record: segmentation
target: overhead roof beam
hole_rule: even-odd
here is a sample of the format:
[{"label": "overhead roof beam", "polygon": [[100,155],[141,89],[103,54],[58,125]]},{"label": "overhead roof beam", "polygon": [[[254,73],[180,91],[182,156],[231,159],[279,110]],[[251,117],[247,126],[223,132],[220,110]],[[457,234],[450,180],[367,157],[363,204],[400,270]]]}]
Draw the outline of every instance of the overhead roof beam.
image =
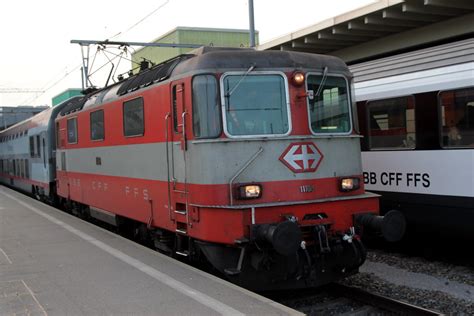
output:
[{"label": "overhead roof beam", "polygon": [[295,48],[291,46],[284,44],[286,45],[280,45],[280,50],[283,51],[295,51],[313,53],[325,53],[331,51],[320,47],[318,48],[313,48],[303,47]]},{"label": "overhead roof beam", "polygon": [[366,24],[381,25],[387,25],[405,27],[409,28],[414,27],[418,27],[427,23],[422,21],[402,20],[397,20],[385,18],[383,18],[375,16],[368,16],[364,18],[364,23]]},{"label": "overhead roof beam", "polygon": [[317,35],[317,39],[322,40],[329,40],[334,41],[334,40],[338,41],[347,42],[356,42],[365,41],[371,38],[371,37],[364,36],[350,35],[351,36],[333,34],[333,33],[328,31],[324,31],[322,32],[318,32]]},{"label": "overhead roof beam", "polygon": [[393,33],[402,32],[400,31],[408,30],[406,29],[408,28],[399,26],[381,25],[373,25],[365,24],[364,22],[356,21],[350,21],[348,24],[348,29],[373,31],[383,31]]},{"label": "overhead roof beam", "polygon": [[445,8],[437,7],[431,7],[427,5],[419,6],[419,5],[408,3],[410,4],[403,4],[402,7],[402,12],[407,12],[423,14],[427,14],[445,16],[457,16],[462,14],[466,11],[462,9],[453,8],[449,8],[443,7]]},{"label": "overhead roof beam", "polygon": [[318,40],[317,38],[311,37],[305,37],[304,40],[304,44],[308,46],[309,47],[324,47],[330,49],[341,49],[341,48],[353,45],[358,43],[350,42],[348,42],[336,40]]},{"label": "overhead roof beam", "polygon": [[340,45],[328,42],[324,43],[311,44],[299,41],[292,41],[291,43],[291,47],[297,49],[301,48],[308,49],[319,49],[323,48],[329,50],[334,50],[349,46],[346,44]]},{"label": "overhead roof beam", "polygon": [[345,35],[350,36],[355,35],[369,37],[375,38],[386,35],[386,34],[391,32],[384,31],[362,30],[348,29],[348,25],[343,25],[339,26],[334,26],[331,31],[332,31],[332,34],[341,35]]},{"label": "overhead roof beam", "polygon": [[474,10],[474,2],[471,0],[465,0],[467,1],[461,0],[447,0],[449,1],[441,0],[424,0],[424,5],[428,5],[432,6],[443,7],[456,8],[461,9]]},{"label": "overhead roof beam", "polygon": [[[331,54],[339,57],[348,63],[374,56],[380,55],[411,47],[416,47],[424,44],[455,37],[461,35],[474,33],[474,25],[472,22],[474,19],[474,12],[463,16],[428,25],[405,32],[394,34],[354,46],[331,52]],[[462,28],[458,27],[461,25],[465,26]]]},{"label": "overhead roof beam", "polygon": [[394,10],[383,10],[382,15],[383,18],[397,19],[402,20],[412,20],[417,21],[432,22],[436,22],[442,20],[443,18],[442,16],[429,14],[422,14],[406,12],[398,12]]}]

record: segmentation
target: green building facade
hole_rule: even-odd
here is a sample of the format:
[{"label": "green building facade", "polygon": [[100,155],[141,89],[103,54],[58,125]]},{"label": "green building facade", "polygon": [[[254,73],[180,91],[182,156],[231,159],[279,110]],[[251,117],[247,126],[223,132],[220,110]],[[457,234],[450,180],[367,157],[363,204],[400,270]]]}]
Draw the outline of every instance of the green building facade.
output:
[{"label": "green building facade", "polygon": [[[155,43],[193,44],[205,46],[228,47],[249,47],[250,37],[248,30],[225,29],[205,28],[178,27],[153,41]],[[133,63],[132,68],[136,68],[143,59],[149,60],[156,64],[190,51],[194,48],[179,48],[157,47],[143,47],[135,52],[132,56]],[[255,42],[258,46],[258,33],[256,30],[255,35]]]},{"label": "green building facade", "polygon": [[82,89],[75,88],[71,88],[64,91],[52,98],[52,105],[53,107],[72,97],[79,95],[82,95]]}]

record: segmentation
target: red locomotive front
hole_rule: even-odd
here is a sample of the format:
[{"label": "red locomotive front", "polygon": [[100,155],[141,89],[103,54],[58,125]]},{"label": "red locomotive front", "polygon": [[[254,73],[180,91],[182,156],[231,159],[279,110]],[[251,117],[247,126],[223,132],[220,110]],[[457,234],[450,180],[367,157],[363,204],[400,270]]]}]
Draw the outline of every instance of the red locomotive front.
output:
[{"label": "red locomotive front", "polygon": [[[356,272],[365,259],[365,250],[359,239],[356,222],[377,226],[378,202],[378,197],[363,190],[359,137],[354,119],[350,73],[343,62],[334,57],[288,52],[203,48],[144,71],[122,82],[89,95],[68,106],[57,121],[58,138],[57,163],[58,192],[65,204],[80,214],[96,217],[149,240],[161,251],[209,262],[232,281],[256,290],[317,286]],[[398,232],[385,228],[391,234]]]}]

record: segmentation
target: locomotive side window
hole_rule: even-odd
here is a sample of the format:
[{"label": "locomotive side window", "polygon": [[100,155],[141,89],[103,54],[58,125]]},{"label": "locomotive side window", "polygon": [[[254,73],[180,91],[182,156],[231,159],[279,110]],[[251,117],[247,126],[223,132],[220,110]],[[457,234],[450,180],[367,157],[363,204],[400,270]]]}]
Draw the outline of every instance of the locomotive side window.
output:
[{"label": "locomotive side window", "polygon": [[415,149],[416,143],[414,96],[401,97],[372,101],[367,102],[368,116],[368,129],[369,145],[370,149]]},{"label": "locomotive side window", "polygon": [[144,113],[143,98],[135,98],[137,99],[130,100],[123,103],[123,119],[124,133],[125,137],[140,136],[144,135]]},{"label": "locomotive side window", "polygon": [[90,113],[90,139],[93,140],[104,140],[104,112],[103,110],[99,110]]},{"label": "locomotive side window", "polygon": [[231,74],[226,75],[223,79],[223,110],[225,118],[224,123],[227,134],[231,136],[248,136],[285,135],[290,133],[289,104],[285,78],[281,75],[277,74],[251,74],[247,73]]},{"label": "locomotive side window", "polygon": [[175,133],[178,133],[178,116],[177,102],[178,104],[177,95],[177,86],[174,86],[172,90],[172,108],[173,116],[172,114],[173,120],[173,129]]},{"label": "locomotive side window", "polygon": [[200,75],[193,78],[193,107],[192,111],[193,115],[193,130],[195,138],[214,138],[219,136],[221,132],[220,113],[220,109],[218,100],[217,85],[217,81],[215,77],[211,75]]},{"label": "locomotive side window", "polygon": [[75,144],[78,142],[77,135],[77,118],[72,118],[67,120],[67,135],[68,143],[71,144]]},{"label": "locomotive side window", "polygon": [[309,75],[307,81],[307,89],[309,93],[308,103],[309,107],[310,126],[313,133],[317,134],[322,133],[328,134],[333,133],[349,133],[351,130],[351,121],[350,114],[351,104],[349,96],[349,90],[347,81],[344,77],[340,77],[323,75]]},{"label": "locomotive side window", "polygon": [[442,127],[441,131],[442,135],[442,147],[470,147],[474,146],[474,87],[471,88],[449,91],[440,92],[439,97],[439,103],[441,111],[441,121]]}]

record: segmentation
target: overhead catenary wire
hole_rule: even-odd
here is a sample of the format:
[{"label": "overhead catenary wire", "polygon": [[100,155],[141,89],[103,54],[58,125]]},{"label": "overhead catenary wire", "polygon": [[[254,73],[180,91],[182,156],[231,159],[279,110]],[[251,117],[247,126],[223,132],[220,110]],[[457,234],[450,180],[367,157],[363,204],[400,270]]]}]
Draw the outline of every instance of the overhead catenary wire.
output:
[{"label": "overhead catenary wire", "polygon": [[[46,88],[39,89],[44,92],[42,92],[38,95],[32,98],[28,98],[23,101],[23,104],[31,103],[34,102],[42,96],[47,92],[56,86],[64,80],[71,74],[77,70],[81,68],[82,64],[79,64],[70,71],[69,72],[66,70],[65,74],[59,79],[52,84],[48,86],[46,85],[53,80],[51,80],[42,87],[47,86]],[[124,31],[119,32],[109,39],[112,39],[125,34],[140,24],[158,11],[165,6],[171,1],[167,0],[166,1],[153,10],[135,23],[129,27]]]},{"label": "overhead catenary wire", "polygon": [[166,0],[166,1],[148,14],[137,22],[124,31],[123,32],[119,32],[113,36],[108,39],[112,39],[124,34],[128,32],[140,24],[145,20],[151,16],[166,5],[170,2],[170,0]]},{"label": "overhead catenary wire", "polygon": [[74,68],[70,71],[65,73],[62,77],[52,84],[46,88],[38,95],[32,98],[26,99],[27,100],[23,102],[23,104],[27,104],[27,103],[36,101],[37,99],[43,95],[48,91],[54,87],[61,82],[71,74],[77,70],[83,65],[80,64]]}]

